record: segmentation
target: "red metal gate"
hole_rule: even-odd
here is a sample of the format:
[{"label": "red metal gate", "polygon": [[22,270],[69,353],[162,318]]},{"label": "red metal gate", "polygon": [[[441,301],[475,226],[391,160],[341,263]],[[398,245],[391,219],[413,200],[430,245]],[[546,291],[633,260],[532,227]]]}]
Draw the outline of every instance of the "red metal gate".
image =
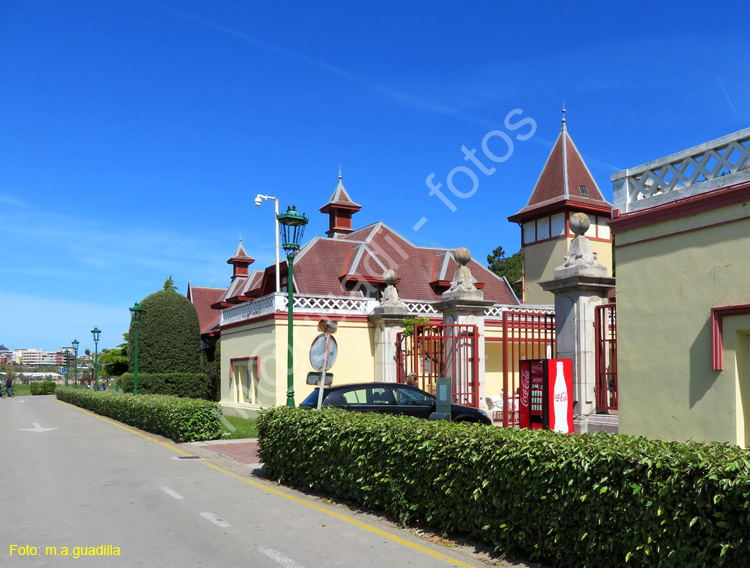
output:
[{"label": "red metal gate", "polygon": [[405,383],[409,374],[416,373],[419,388],[434,394],[437,377],[451,377],[453,387],[453,402],[475,407],[479,406],[478,348],[476,340],[478,334],[476,325],[414,323],[413,332],[408,335],[402,332],[397,335],[396,357],[397,361],[397,380],[401,383]]},{"label": "red metal gate", "polygon": [[617,351],[616,303],[609,303],[595,307],[596,353],[596,395],[597,411],[608,412],[618,409]]},{"label": "red metal gate", "polygon": [[529,359],[554,358],[556,354],[555,319],[554,313],[517,310],[511,310],[503,312],[503,427],[519,425],[519,410],[518,391],[520,386],[519,361]]}]

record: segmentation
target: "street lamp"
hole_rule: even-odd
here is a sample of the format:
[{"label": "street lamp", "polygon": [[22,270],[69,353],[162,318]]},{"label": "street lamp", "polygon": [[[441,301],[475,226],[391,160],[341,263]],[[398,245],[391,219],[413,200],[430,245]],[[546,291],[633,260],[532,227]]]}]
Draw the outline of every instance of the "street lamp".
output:
[{"label": "street lamp", "polygon": [[77,355],[78,351],[79,343],[77,340],[73,340],[72,343],[73,348],[75,352],[74,359],[74,364],[75,368],[74,375],[74,388],[76,389],[78,388],[77,379]]},{"label": "street lamp", "polygon": [[288,268],[287,286],[288,290],[288,334],[287,407],[294,407],[293,345],[293,293],[294,289],[293,268],[294,258],[300,248],[300,243],[305,227],[309,220],[306,216],[298,213],[293,204],[285,213],[276,217],[281,226],[282,236],[282,246],[287,256]]},{"label": "street lamp", "polygon": [[95,390],[98,390],[98,344],[100,337],[101,331],[96,327],[91,331],[93,340],[95,344],[95,359],[94,374],[95,384],[94,386]]},{"label": "street lamp", "polygon": [[138,329],[145,311],[144,309],[140,307],[138,302],[136,302],[133,307],[129,308],[131,312],[131,321],[135,329],[134,352],[134,389],[133,394],[138,395]]},{"label": "street lamp", "polygon": [[276,293],[280,292],[279,254],[279,222],[278,218],[279,214],[278,202],[278,198],[266,195],[258,194],[255,199],[256,206],[260,207],[262,204],[262,200],[274,199],[275,209],[275,257],[276,279]]}]

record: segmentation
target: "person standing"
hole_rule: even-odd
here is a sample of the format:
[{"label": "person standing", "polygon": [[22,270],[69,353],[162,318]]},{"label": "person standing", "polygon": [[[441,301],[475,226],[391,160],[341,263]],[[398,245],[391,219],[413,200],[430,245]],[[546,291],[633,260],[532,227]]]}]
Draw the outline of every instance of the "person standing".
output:
[{"label": "person standing", "polygon": [[12,397],[12,388],[13,382],[12,378],[8,377],[6,377],[5,382],[5,386],[7,395],[9,398]]}]

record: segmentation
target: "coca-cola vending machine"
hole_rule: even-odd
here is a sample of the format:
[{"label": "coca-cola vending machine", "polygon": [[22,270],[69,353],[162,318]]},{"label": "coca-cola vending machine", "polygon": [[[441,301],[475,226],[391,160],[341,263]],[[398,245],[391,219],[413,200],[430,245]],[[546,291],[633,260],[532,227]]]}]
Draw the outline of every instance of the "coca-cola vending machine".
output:
[{"label": "coca-cola vending machine", "polygon": [[572,359],[537,359],[520,361],[520,427],[532,429],[549,429],[565,433],[573,433]]}]

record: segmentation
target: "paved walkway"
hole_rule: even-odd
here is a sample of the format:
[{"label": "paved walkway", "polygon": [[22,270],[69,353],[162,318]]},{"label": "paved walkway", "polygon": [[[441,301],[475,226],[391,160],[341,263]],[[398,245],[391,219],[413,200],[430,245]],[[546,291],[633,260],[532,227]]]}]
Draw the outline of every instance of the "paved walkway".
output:
[{"label": "paved walkway", "polygon": [[[207,451],[235,462],[239,468],[247,467],[252,470],[261,469],[260,459],[257,453],[259,447],[257,437],[248,439],[228,440],[219,440],[204,442],[194,442],[183,445],[199,447],[201,452]],[[457,542],[444,539],[427,531],[411,529],[413,533],[428,541],[438,544],[446,544],[455,549],[460,549],[466,554],[489,566],[493,566],[497,568],[544,568],[542,565],[530,562],[512,561],[497,556],[489,547],[461,539]]]},{"label": "paved walkway", "polygon": [[257,438],[248,438],[250,439],[228,440],[220,440],[205,442],[193,442],[193,445],[198,446],[204,449],[233,460],[241,464],[248,465],[255,469],[260,468],[260,459],[257,454],[258,446],[258,442]]}]

